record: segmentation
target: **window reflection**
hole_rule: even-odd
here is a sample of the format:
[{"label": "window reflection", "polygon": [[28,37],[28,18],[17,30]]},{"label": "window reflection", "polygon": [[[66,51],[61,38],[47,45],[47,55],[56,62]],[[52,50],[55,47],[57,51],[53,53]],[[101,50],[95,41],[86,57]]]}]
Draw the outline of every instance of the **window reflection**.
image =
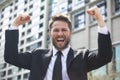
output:
[{"label": "window reflection", "polygon": [[106,66],[104,66],[96,70],[92,71],[93,78],[94,77],[98,77],[108,74],[105,72],[107,72],[106,70]]},{"label": "window reflection", "polygon": [[[107,15],[107,10],[106,12],[107,8],[106,5],[107,7],[106,2],[107,1],[101,0],[100,2],[96,4],[98,6],[101,13],[104,19],[106,19]],[[94,23],[95,21],[95,19],[93,18],[91,18],[91,23]]]},{"label": "window reflection", "polygon": [[120,12],[120,0],[115,0],[115,12]]},{"label": "window reflection", "polygon": [[74,29],[80,29],[84,27],[85,27],[85,11],[83,11],[85,10],[81,11],[78,13],[74,15],[74,21],[75,25]]},{"label": "window reflection", "polygon": [[115,55],[116,67],[116,72],[120,72],[120,45],[118,46],[116,46],[115,49]]}]

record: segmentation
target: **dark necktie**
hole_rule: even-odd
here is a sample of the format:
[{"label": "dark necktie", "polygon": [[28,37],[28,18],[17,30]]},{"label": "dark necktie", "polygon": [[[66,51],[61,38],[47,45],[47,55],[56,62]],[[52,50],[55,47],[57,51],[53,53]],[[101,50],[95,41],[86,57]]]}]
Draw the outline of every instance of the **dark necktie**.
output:
[{"label": "dark necktie", "polygon": [[61,58],[62,52],[60,51],[57,52],[57,56],[54,66],[53,71],[53,75],[52,80],[62,80],[62,67]]}]

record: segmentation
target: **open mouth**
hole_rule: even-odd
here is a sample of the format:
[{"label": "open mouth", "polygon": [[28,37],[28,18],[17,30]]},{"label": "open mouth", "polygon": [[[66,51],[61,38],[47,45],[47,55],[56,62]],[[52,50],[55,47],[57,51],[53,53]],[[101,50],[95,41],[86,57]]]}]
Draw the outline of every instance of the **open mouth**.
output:
[{"label": "open mouth", "polygon": [[57,38],[57,42],[64,42],[64,38]]}]

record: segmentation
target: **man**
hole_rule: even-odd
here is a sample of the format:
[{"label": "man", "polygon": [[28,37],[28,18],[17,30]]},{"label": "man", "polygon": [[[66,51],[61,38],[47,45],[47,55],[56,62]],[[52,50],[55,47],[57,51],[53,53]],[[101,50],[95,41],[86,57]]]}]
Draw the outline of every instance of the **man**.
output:
[{"label": "man", "polygon": [[[12,28],[8,30],[6,30],[6,34],[5,36],[6,40],[5,47],[5,56],[4,54],[5,61],[16,66],[31,70],[30,71],[30,75],[29,80],[87,80],[87,72],[92,71],[90,70],[96,69],[106,64],[111,61],[112,55],[112,49],[110,35],[108,31],[102,16],[100,13],[99,9],[95,6],[87,10],[87,13],[94,18],[97,22],[99,26],[98,29],[98,53],[95,53],[91,52],[88,50],[78,52],[73,50],[70,45],[70,39],[72,32],[71,22],[67,16],[59,14],[52,17],[49,24],[50,28],[50,36],[52,41],[53,47],[51,50],[39,49],[37,49],[31,52],[32,53],[28,52],[20,53],[18,51],[18,30],[16,29],[19,25],[23,25],[25,23],[30,21],[30,16],[25,14],[22,14],[18,16],[15,20],[12,25]],[[59,60],[58,57],[59,53],[60,55]],[[57,73],[56,71],[57,69]]]}]

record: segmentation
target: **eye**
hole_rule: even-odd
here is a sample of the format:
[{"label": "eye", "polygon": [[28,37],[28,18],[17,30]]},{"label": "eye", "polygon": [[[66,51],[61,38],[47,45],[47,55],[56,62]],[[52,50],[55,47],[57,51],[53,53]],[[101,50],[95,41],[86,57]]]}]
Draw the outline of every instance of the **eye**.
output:
[{"label": "eye", "polygon": [[66,29],[62,29],[63,32],[69,31]]},{"label": "eye", "polygon": [[58,29],[54,29],[53,32],[59,32],[59,30]]}]

